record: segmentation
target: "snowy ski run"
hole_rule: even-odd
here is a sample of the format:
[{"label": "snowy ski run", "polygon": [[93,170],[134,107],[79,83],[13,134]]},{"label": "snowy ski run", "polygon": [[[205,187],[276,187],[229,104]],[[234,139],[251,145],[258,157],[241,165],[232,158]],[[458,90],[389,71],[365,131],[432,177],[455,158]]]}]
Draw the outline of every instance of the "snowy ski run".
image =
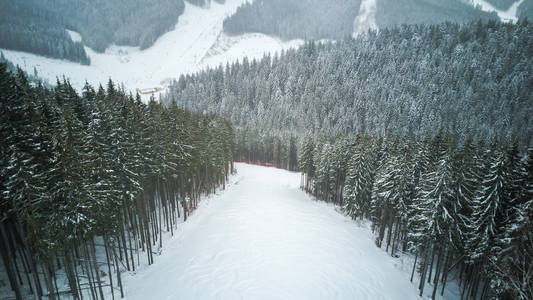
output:
[{"label": "snowy ski run", "polygon": [[155,264],[131,275],[124,274],[126,299],[374,299],[418,299],[416,285],[410,283],[408,274],[397,267],[398,260],[376,247],[370,229],[341,214],[335,206],[316,201],[299,189],[300,174],[277,169],[240,164],[236,164],[238,173],[224,191],[203,201],[197,211],[178,231],[176,236],[168,241],[161,255],[156,258]]}]

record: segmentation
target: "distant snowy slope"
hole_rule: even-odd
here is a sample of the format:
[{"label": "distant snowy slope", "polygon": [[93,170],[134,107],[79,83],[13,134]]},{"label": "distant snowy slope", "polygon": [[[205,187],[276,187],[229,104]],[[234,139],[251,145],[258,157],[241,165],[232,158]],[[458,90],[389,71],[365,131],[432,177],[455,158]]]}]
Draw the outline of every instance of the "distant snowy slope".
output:
[{"label": "distant snowy slope", "polygon": [[524,1],[518,8],[518,9],[517,13],[519,18],[528,18],[528,20],[533,20],[533,1],[529,0],[530,1]]},{"label": "distant snowy slope", "polygon": [[77,32],[69,30],[66,30],[70,37],[73,42],[82,42],[82,38],[80,34]]},{"label": "distant snowy slope", "polygon": [[373,29],[377,29],[378,27],[376,23],[376,13],[377,9],[376,4],[377,0],[364,0],[361,2],[360,13],[356,18],[354,22],[354,36],[364,33],[368,32],[368,30]]},{"label": "distant snowy slope", "polygon": [[[21,52],[0,49],[4,53],[5,57],[29,72],[36,68],[40,76],[53,83],[57,77],[67,76],[75,88],[81,89],[86,81],[94,85],[101,83],[105,84],[109,78],[124,84],[126,89],[134,92],[136,88],[149,88],[159,86],[164,86],[169,79],[177,78],[180,74],[195,72],[208,66],[215,66],[239,59],[245,56],[259,58],[266,52],[272,52],[298,46],[303,42],[299,41],[282,42],[276,39],[263,35],[246,35],[229,38],[222,33],[223,20],[234,13],[238,7],[247,0],[227,0],[224,5],[213,1],[209,8],[201,8],[186,2],[185,11],[179,20],[175,28],[158,39],[153,46],[145,50],[141,50],[137,47],[111,46],[103,53],[97,53],[89,48],[85,48],[91,59],[91,66],[85,66],[61,60],[45,58],[40,56]],[[79,35],[74,32],[68,32],[73,39],[78,39]]]},{"label": "distant snowy slope", "polygon": [[249,34],[245,34],[237,36],[228,36],[223,33],[222,32],[217,41],[209,51],[208,50],[200,63],[200,67],[220,65],[220,63],[233,61],[237,58],[241,58],[245,57],[252,58],[260,58],[267,52],[278,52],[290,48],[295,48],[303,44],[303,40],[294,40],[288,42],[259,33]]},{"label": "distant snowy slope", "polygon": [[519,19],[517,14],[518,8],[525,0],[518,0],[510,6],[510,8],[506,10],[502,10],[498,9],[491,4],[487,1],[483,0],[469,0],[474,6],[478,6],[483,10],[489,12],[496,12],[501,20],[505,22],[515,22]]}]

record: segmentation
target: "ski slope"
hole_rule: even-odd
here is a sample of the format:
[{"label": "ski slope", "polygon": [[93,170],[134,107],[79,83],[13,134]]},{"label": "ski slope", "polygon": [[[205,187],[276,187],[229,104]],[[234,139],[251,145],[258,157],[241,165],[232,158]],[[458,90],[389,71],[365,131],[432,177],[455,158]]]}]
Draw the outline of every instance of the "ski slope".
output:
[{"label": "ski slope", "polygon": [[234,176],[234,182],[218,195],[202,201],[198,210],[178,231],[175,237],[167,242],[161,255],[155,258],[155,264],[141,270],[136,274],[123,274],[127,299],[338,299],[418,299],[416,285],[410,283],[408,273],[396,266],[398,259],[392,258],[374,245],[372,235],[367,227],[360,225],[336,211],[334,206],[313,200],[299,189],[300,174],[277,169],[237,164],[238,175]]},{"label": "ski slope", "polygon": [[379,29],[376,23],[377,0],[362,0],[360,7],[360,14],[356,18],[354,22],[354,31],[353,36],[356,37],[361,34],[367,33],[370,29],[375,30]]},{"label": "ski slope", "polygon": [[497,9],[491,4],[484,0],[469,0],[473,6],[479,6],[483,10],[487,12],[496,12],[499,18],[504,22],[517,22],[518,18],[517,14],[517,10],[524,0],[517,0],[513,3],[509,9],[505,11]]},{"label": "ski slope", "polygon": [[[86,47],[86,51],[91,59],[91,66],[84,66],[63,60],[53,59],[22,52],[0,49],[7,59],[20,66],[29,73],[34,74],[34,67],[40,77],[52,83],[64,75],[69,78],[74,87],[81,90],[86,81],[94,85],[101,83],[105,84],[110,77],[117,82],[124,84],[125,89],[134,92],[136,88],[150,88],[167,86],[171,79],[178,78],[180,74],[194,73],[209,66],[213,67],[240,59],[246,56],[250,58],[260,58],[267,52],[271,53],[299,46],[304,42],[299,40],[283,42],[278,39],[261,34],[250,34],[234,37],[228,37],[223,32],[223,20],[234,13],[247,0],[226,0],[224,5],[213,1],[209,7],[202,8],[191,4],[186,1],[184,14],[180,16],[174,29],[161,36],[152,47],[141,51],[138,47],[110,46],[104,53],[97,53]],[[80,41],[81,37],[77,32],[68,31],[73,41]]]}]

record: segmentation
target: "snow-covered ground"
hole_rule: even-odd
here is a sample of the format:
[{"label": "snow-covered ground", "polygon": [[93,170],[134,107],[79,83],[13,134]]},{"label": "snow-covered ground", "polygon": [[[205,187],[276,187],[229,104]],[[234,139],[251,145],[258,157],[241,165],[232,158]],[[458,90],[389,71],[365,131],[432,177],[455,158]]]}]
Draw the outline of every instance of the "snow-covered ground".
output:
[{"label": "snow-covered ground", "polygon": [[[67,76],[71,81],[74,87],[81,90],[86,80],[93,85],[101,83],[105,84],[109,78],[124,84],[126,89],[134,92],[136,88],[149,88],[165,86],[169,79],[177,78],[180,74],[193,73],[209,66],[216,66],[240,59],[246,56],[250,58],[260,58],[267,52],[274,52],[300,45],[304,42],[298,40],[286,42],[261,34],[249,34],[236,37],[227,37],[223,32],[223,20],[234,13],[246,0],[226,0],[225,4],[212,3],[209,8],[201,8],[185,2],[185,12],[179,19],[174,29],[160,37],[152,47],[142,51],[136,47],[111,46],[103,53],[97,53],[87,47],[86,50],[91,59],[91,66],[84,66],[63,60],[51,59],[36,55],[15,51],[0,49],[7,59],[19,65],[31,75],[36,67],[39,76],[54,84],[57,77]],[[82,38],[75,32],[69,32],[74,41]]]},{"label": "snow-covered ground", "polygon": [[354,31],[353,36],[355,37],[359,35],[367,32],[371,29],[377,29],[378,27],[376,23],[376,15],[377,7],[376,9],[377,0],[362,0],[360,7],[360,14],[356,18],[354,22]]},{"label": "snow-covered ground", "polygon": [[69,30],[66,30],[70,37],[73,42],[82,42],[82,38],[80,34],[77,32]]},{"label": "snow-covered ground", "polygon": [[492,4],[489,3],[484,0],[469,0],[472,5],[481,7],[482,10],[489,12],[496,12],[501,20],[505,22],[515,22],[518,20],[517,11],[518,7],[521,5],[524,0],[516,0],[516,2],[512,4],[512,5],[507,11],[503,11],[495,8]]},{"label": "snow-covered ground", "polygon": [[299,189],[300,175],[277,169],[237,164],[238,173],[233,184],[218,195],[203,201],[195,213],[166,244],[161,255],[155,258],[155,264],[139,271],[134,275],[124,274],[126,299],[406,299],[418,299],[416,285],[410,283],[408,273],[398,266],[399,260],[376,248],[372,235],[367,226],[359,224],[338,212],[334,206],[315,201]]}]

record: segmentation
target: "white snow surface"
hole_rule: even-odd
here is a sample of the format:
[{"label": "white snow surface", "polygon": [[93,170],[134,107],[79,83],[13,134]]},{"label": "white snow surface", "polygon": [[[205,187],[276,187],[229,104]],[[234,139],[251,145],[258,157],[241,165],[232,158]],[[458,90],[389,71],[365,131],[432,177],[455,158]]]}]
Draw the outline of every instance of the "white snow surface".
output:
[{"label": "white snow surface", "polygon": [[80,34],[77,32],[69,30],[66,30],[70,37],[73,42],[82,42],[82,38]]},{"label": "white snow surface", "polygon": [[518,18],[517,14],[517,10],[524,0],[519,0],[512,4],[512,5],[509,9],[505,11],[497,9],[491,4],[487,2],[484,0],[469,0],[471,4],[475,6],[479,6],[482,10],[489,12],[496,12],[499,18],[504,22],[517,22]]},{"label": "white snow surface", "polygon": [[376,23],[377,0],[362,0],[360,7],[359,15],[356,18],[354,22],[354,31],[353,36],[356,37],[361,34],[367,33],[371,29],[375,30],[379,28]]},{"label": "white snow surface", "polygon": [[127,299],[374,299],[418,299],[416,285],[409,283],[409,274],[394,264],[399,261],[376,247],[371,233],[368,228],[357,223],[337,211],[335,206],[315,201],[299,189],[300,175],[282,170],[241,164],[237,164],[238,174],[225,191],[202,201],[199,208],[166,244],[161,255],[155,258],[155,264],[140,270],[135,274],[123,274]]},{"label": "white snow surface", "polygon": [[[57,78],[65,75],[76,89],[81,90],[86,81],[95,86],[100,83],[104,84],[111,78],[118,83],[123,83],[126,90],[134,92],[136,88],[142,89],[167,86],[171,79],[177,78],[182,74],[194,73],[207,67],[213,67],[241,59],[245,56],[258,59],[266,53],[279,52],[283,50],[300,46],[304,41],[298,40],[283,42],[278,39],[261,34],[247,34],[235,37],[228,37],[223,32],[223,20],[234,13],[247,0],[226,0],[225,4],[211,3],[210,7],[202,8],[186,2],[184,14],[180,16],[174,29],[161,36],[152,47],[141,51],[138,47],[111,46],[103,53],[97,53],[86,46],[86,50],[91,60],[91,66],[84,66],[64,60],[53,59],[22,52],[0,49],[7,59],[20,66],[26,71],[32,74],[35,66],[40,77],[54,84]],[[81,36],[77,32],[67,31],[74,41],[80,40]]]}]

